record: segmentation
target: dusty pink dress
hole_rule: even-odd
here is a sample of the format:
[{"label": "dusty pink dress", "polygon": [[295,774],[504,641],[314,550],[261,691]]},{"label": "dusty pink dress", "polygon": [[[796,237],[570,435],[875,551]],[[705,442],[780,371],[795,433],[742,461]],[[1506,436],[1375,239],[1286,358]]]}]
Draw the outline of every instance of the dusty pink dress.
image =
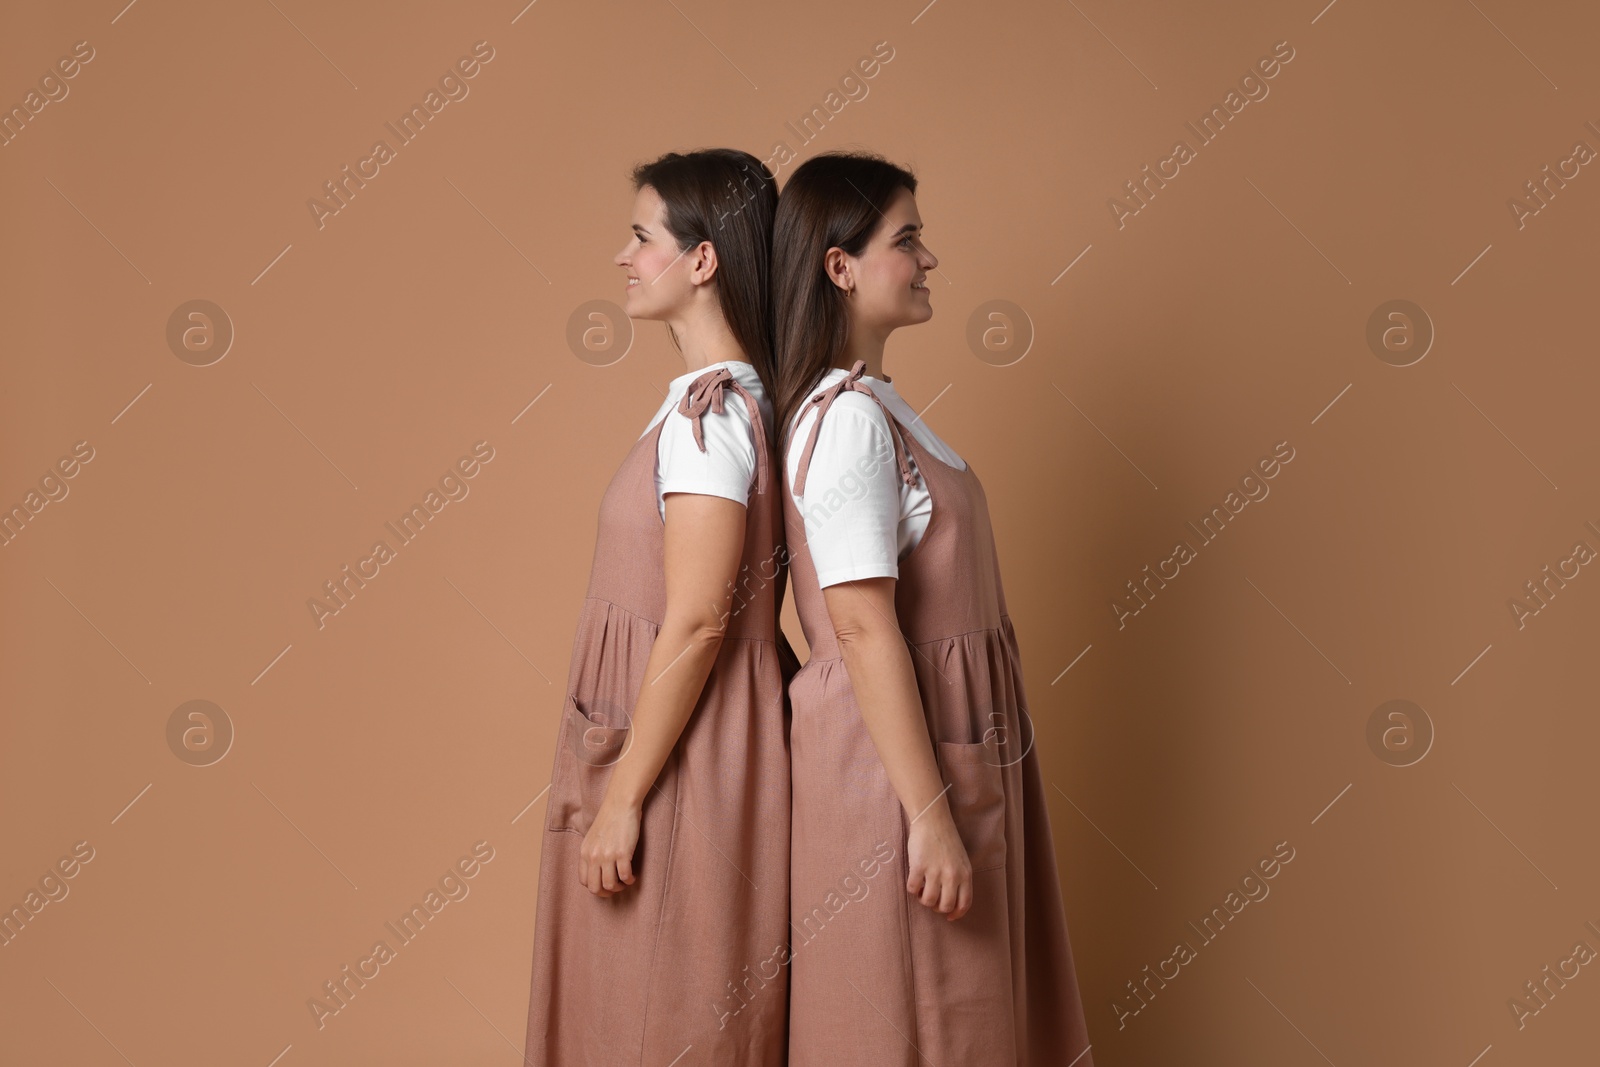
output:
[{"label": "dusty pink dress", "polygon": [[[573,649],[544,827],[525,1063],[534,1067],[684,1067],[734,1064],[775,1067],[784,1063],[787,974],[789,780],[783,678],[794,654],[774,643],[782,586],[779,489],[759,405],[723,367],[695,379],[680,405],[632,447],[603,496],[591,576]],[[604,795],[612,767],[629,745],[629,720],[665,610],[664,533],[654,482],[658,437],[667,420],[721,410],[726,389],[728,403],[746,403],[756,432],[757,484],[749,499],[743,561],[723,644],[696,708],[643,806],[640,838],[633,860],[636,882],[611,898],[595,897],[578,882],[578,849]]]},{"label": "dusty pink dress", "polygon": [[[790,684],[792,782],[790,1067],[1093,1067],[1065,919],[1044,787],[1026,706],[1017,642],[1006,608],[984,491],[971,466],[959,471],[931,455],[860,379],[866,365],[857,360],[849,376],[812,397],[819,410],[794,483],[803,489],[816,435],[835,396],[848,387],[872,397],[888,417],[902,478],[925,477],[934,510],[921,540],[898,564],[896,605],[954,818],[973,865],[974,905],[968,914],[952,923],[906,892],[908,823],[862,718],[808,550],[804,522],[787,489],[782,495],[797,608],[812,654]],[[915,476],[903,458],[907,446],[916,464]]]}]

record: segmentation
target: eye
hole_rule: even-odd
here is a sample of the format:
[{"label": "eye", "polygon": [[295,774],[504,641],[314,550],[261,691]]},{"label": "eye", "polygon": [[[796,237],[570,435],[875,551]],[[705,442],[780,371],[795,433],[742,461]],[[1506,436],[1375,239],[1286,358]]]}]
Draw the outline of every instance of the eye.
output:
[{"label": "eye", "polygon": [[908,247],[910,242],[914,240],[912,234],[908,234],[903,237],[899,243],[901,247]]}]

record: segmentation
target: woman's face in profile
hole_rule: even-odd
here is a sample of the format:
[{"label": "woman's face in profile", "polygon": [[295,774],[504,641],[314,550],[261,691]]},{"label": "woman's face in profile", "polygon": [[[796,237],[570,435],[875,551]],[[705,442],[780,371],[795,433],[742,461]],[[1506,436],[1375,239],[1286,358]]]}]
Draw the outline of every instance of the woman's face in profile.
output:
[{"label": "woman's face in profile", "polygon": [[931,295],[928,288],[928,273],[937,266],[938,260],[921,241],[922,224],[913,193],[901,186],[889,204],[859,257],[845,257],[850,264],[856,292],[846,300],[855,324],[886,333],[894,328],[926,322],[932,317]]},{"label": "woman's face in profile", "polygon": [[676,241],[666,228],[664,202],[653,187],[644,184],[636,193],[632,215],[633,236],[613,261],[623,268],[627,276],[624,312],[634,320],[663,319],[688,300],[692,287],[690,276],[692,257],[678,250]]}]

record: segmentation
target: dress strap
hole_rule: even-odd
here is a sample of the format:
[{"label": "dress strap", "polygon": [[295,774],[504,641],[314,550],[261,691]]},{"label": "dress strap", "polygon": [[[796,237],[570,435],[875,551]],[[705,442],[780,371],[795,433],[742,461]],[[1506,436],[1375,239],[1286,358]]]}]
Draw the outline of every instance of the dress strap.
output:
[{"label": "dress strap", "polygon": [[767,433],[757,401],[732,375],[729,369],[724,366],[700,376],[691,382],[676,410],[691,420],[695,441],[701,452],[706,452],[702,422],[702,416],[708,410],[720,415],[724,409],[724,392],[729,385],[743,398],[752,421],[757,455],[756,493],[762,494],[766,492],[768,460]]},{"label": "dress strap", "polygon": [[902,481],[909,486],[917,485],[918,474],[910,465],[902,427],[874,391],[860,380],[865,370],[865,360],[857,360],[845,378],[811,397],[796,419],[796,425],[811,407],[816,406],[818,411],[800,460],[799,471],[794,483],[794,491],[798,496],[803,494],[810,463],[818,438],[823,418],[835,399],[845,390],[864,393],[878,404],[887,419]]}]

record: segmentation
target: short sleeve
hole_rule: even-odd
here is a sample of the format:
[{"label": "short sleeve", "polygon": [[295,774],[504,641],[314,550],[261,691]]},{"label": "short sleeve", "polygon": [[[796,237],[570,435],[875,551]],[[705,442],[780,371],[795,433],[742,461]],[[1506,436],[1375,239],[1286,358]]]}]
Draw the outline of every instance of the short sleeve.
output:
[{"label": "short sleeve", "polygon": [[[796,502],[804,517],[807,544],[821,587],[872,577],[898,577],[898,532],[901,509],[901,482],[886,417],[871,399],[847,391],[836,398],[822,424],[808,469],[805,492]],[[792,486],[815,416],[813,409],[792,433],[786,458]]]},{"label": "short sleeve", "polygon": [[743,398],[730,389],[724,396],[723,409],[720,413],[707,409],[700,417],[705,449],[703,453],[694,437],[694,421],[675,408],[667,413],[659,438],[657,475],[660,497],[675,491],[723,497],[747,505],[756,472],[756,453],[751,419]]}]

